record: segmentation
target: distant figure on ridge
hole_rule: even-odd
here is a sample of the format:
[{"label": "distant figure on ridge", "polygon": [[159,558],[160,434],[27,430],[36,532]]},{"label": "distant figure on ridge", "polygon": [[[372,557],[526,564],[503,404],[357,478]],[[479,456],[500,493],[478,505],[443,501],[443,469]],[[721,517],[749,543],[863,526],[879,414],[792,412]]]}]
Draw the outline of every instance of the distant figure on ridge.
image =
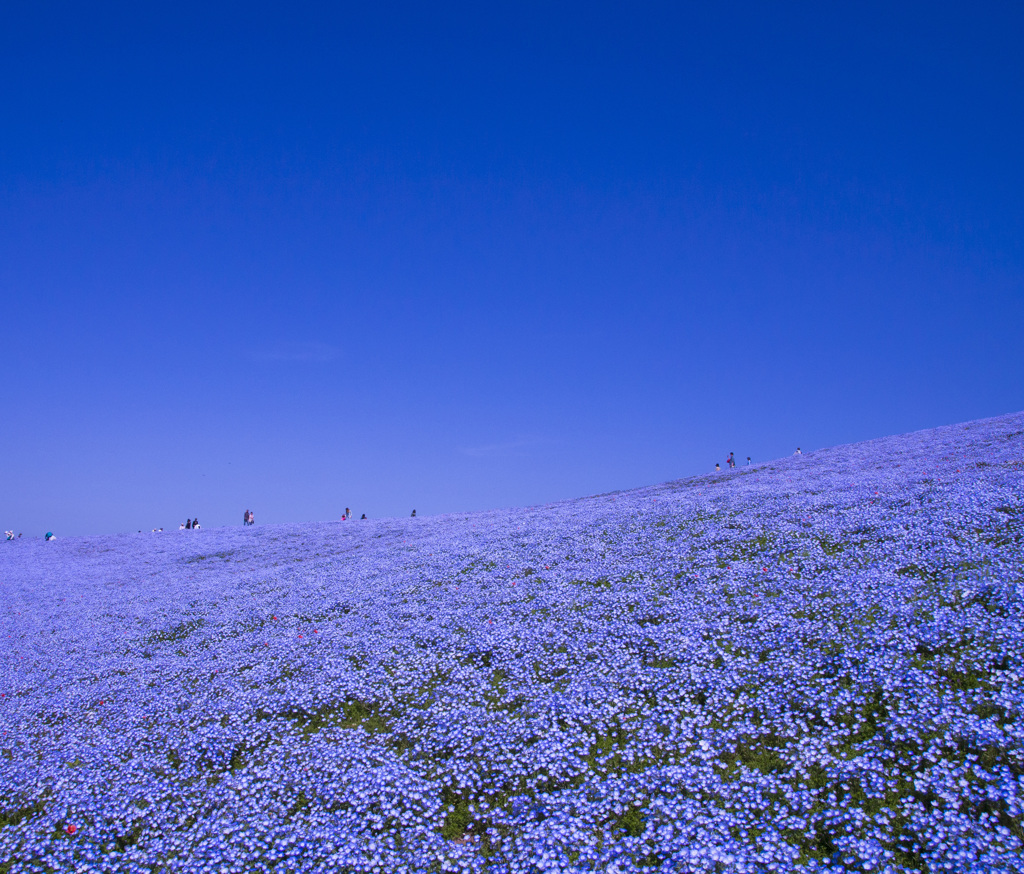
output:
[{"label": "distant figure on ridge", "polygon": [[51,541],[56,539],[55,535],[51,532],[48,531],[45,535],[45,540],[47,541]]},{"label": "distant figure on ridge", "polygon": [[365,513],[364,512],[361,516],[361,520],[366,520],[367,518]]},{"label": "distant figure on ridge", "polygon": [[15,539],[14,533],[13,530],[7,530],[9,531],[5,531],[6,539],[6,540],[10,541]]},{"label": "distant figure on ridge", "polygon": [[186,522],[184,527],[188,530],[191,530],[192,526],[192,522],[190,517]]},{"label": "distant figure on ridge", "polygon": [[721,470],[720,464],[716,462],[715,466],[715,470],[716,472],[720,472]]},{"label": "distant figure on ridge", "polygon": [[794,454],[795,455],[801,455],[802,453],[801,448],[798,446]]},{"label": "distant figure on ridge", "polygon": [[412,519],[416,517],[416,511],[417,510],[413,509],[411,515]]},{"label": "distant figure on ridge", "polygon": [[727,463],[730,469],[736,468],[735,467],[734,453],[730,452],[727,458]]},{"label": "distant figure on ridge", "polygon": [[193,530],[198,530],[200,527],[197,517],[193,521],[192,526]]},{"label": "distant figure on ridge", "polygon": [[246,526],[249,524],[249,509],[245,509],[243,516],[243,525]]},{"label": "distant figure on ridge", "polygon": [[752,457],[748,456],[746,462],[747,466],[751,464],[751,458]]}]

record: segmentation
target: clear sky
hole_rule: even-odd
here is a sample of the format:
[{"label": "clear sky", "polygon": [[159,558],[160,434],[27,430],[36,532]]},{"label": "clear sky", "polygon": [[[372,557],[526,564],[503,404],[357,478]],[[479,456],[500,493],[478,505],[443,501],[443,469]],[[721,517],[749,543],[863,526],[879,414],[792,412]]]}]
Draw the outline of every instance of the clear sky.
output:
[{"label": "clear sky", "polygon": [[338,518],[346,506],[375,518],[528,505],[707,473],[730,452],[759,459],[1024,409],[1024,6],[1018,3],[764,3],[80,4],[10,2],[0,8],[0,525],[33,536],[148,530],[198,516],[204,526],[237,524],[248,507],[260,523]]}]

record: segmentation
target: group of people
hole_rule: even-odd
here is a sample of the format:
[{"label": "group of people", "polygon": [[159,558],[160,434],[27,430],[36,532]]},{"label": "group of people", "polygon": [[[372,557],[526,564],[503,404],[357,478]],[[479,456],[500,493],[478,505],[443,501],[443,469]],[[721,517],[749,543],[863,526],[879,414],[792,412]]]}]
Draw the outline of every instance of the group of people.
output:
[{"label": "group of people", "polygon": [[[725,463],[731,469],[736,467],[737,463],[733,452],[730,452],[727,457]],[[722,469],[720,463],[715,463],[715,471],[719,473]],[[802,455],[801,447],[797,447],[793,455]],[[747,456],[746,461],[746,465],[751,465],[751,457]],[[415,510],[412,514],[415,515]]]},{"label": "group of people", "polygon": [[251,510],[246,509],[244,513],[243,521],[243,525],[248,526],[255,524],[254,519],[254,514]]},{"label": "group of people", "polygon": [[[725,463],[730,469],[734,469],[737,465],[737,463],[733,452],[730,452],[727,457]],[[716,462],[715,467],[715,472],[721,471],[721,465]],[[751,464],[751,457],[747,455],[746,462],[747,466]]]},{"label": "group of people", "polygon": [[179,530],[198,530],[200,527],[197,517],[196,519],[188,519],[186,522],[179,525]]},{"label": "group of people", "polygon": [[[347,506],[344,513],[341,518],[341,521],[346,521],[354,518],[352,512]],[[367,520],[367,517],[365,513],[360,516],[361,520]]]}]

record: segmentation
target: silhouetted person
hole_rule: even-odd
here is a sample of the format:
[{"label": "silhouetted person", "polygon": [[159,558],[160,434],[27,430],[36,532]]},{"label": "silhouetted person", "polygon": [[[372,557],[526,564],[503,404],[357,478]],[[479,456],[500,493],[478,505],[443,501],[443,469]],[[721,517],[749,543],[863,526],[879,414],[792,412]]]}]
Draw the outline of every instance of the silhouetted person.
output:
[{"label": "silhouetted person", "polygon": [[367,518],[365,513],[361,515],[361,520],[366,520]]},{"label": "silhouetted person", "polygon": [[416,511],[417,510],[413,509],[411,515],[411,517],[416,517]]},{"label": "silhouetted person", "polygon": [[190,517],[185,523],[185,527],[187,530],[191,530],[192,526],[192,522]]}]

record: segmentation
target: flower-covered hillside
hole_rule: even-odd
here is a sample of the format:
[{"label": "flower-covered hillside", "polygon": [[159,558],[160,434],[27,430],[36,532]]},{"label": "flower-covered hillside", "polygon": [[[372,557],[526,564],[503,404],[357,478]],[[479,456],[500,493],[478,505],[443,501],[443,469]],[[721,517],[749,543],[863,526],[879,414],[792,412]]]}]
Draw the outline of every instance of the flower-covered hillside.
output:
[{"label": "flower-covered hillside", "polygon": [[1024,871],[1024,609],[1024,413],[819,452],[639,490],[523,510],[423,518],[0,543],[0,871],[476,871],[505,872]]}]

